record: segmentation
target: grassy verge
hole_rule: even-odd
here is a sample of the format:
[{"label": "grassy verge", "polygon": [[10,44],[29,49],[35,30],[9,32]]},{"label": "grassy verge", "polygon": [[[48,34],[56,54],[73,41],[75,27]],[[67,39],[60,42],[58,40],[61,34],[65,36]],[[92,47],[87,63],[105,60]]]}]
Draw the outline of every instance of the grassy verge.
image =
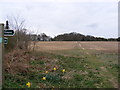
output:
[{"label": "grassy verge", "polygon": [[[57,51],[46,53],[48,52],[39,52],[29,53],[31,57],[28,63],[29,65],[29,72],[20,73],[12,74],[5,73],[5,82],[4,87],[7,88],[27,88],[26,83],[29,82],[31,83],[31,88],[112,88],[116,87],[117,83],[117,79],[118,79],[116,74],[118,73],[118,66],[116,62],[112,60],[116,59],[115,53],[112,58],[111,54],[99,53],[92,52],[92,53],[86,50],[87,51],[80,49],[75,49],[71,50]],[[63,74],[62,70],[64,69],[66,70]],[[54,66],[57,70],[53,71]],[[45,77],[46,79],[44,80],[41,78]],[[48,71],[48,73],[45,73],[45,71]]]}]

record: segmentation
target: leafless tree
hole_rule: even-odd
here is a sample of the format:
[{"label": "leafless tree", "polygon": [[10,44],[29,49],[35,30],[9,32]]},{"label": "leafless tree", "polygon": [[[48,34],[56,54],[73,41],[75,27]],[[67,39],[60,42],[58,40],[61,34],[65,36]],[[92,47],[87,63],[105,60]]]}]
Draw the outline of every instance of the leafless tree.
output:
[{"label": "leafless tree", "polygon": [[14,29],[14,30],[18,30],[18,31],[23,29],[24,27],[25,29],[25,19],[20,16],[21,15],[15,15],[17,16],[11,15],[13,16],[7,16],[7,18],[9,21],[10,27]]},{"label": "leafless tree", "polygon": [[14,15],[10,16],[7,16],[7,18],[9,22],[10,28],[14,29],[15,31],[16,43],[16,47],[21,49],[25,48],[26,50],[28,46],[28,36],[26,35],[27,29],[25,29],[25,19],[23,18],[19,15],[13,16]]}]

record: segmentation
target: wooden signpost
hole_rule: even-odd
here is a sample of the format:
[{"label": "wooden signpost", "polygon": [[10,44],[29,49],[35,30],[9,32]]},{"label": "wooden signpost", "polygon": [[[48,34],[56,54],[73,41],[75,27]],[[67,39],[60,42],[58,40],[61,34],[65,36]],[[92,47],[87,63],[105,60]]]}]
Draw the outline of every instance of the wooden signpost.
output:
[{"label": "wooden signpost", "polygon": [[7,20],[6,23],[6,27],[4,30],[4,24],[0,24],[0,90],[2,89],[2,88],[4,77],[3,78],[4,69],[2,64],[4,63],[4,44],[8,44],[8,38],[4,37],[5,36],[14,36],[14,30],[9,29],[9,25]]},{"label": "wooden signpost", "polygon": [[3,50],[4,46],[3,41],[3,36],[4,24],[0,24],[0,89],[2,89],[3,79],[3,65],[2,67],[3,60],[4,56],[3,58],[3,52],[4,54]]}]

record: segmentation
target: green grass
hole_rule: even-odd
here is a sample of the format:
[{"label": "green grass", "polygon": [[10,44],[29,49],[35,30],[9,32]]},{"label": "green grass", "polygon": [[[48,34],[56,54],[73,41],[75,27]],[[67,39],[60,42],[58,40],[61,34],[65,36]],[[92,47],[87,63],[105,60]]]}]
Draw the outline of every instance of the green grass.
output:
[{"label": "green grass", "polygon": [[33,61],[29,63],[32,65],[40,64],[44,64],[44,62],[42,61]]},{"label": "green grass", "polygon": [[[5,76],[5,82],[4,87],[9,88],[13,87],[14,88],[27,88],[26,84],[27,82],[31,82],[32,84],[31,88],[113,88],[115,83],[116,84],[117,84],[116,82],[118,78],[116,74],[118,73],[118,67],[116,58],[117,54],[101,53],[97,53],[93,51],[89,51],[80,49],[75,49],[71,50],[57,51],[47,53],[45,52],[35,52],[30,54],[36,57],[41,57],[43,56],[51,60],[55,59],[59,60],[54,64],[60,67],[55,71],[54,72],[50,71],[48,74],[42,73],[46,71],[45,66],[46,63],[43,58],[43,60],[38,60],[30,61],[29,64],[34,67],[36,66],[38,67],[42,67],[43,69],[39,71],[35,71],[35,70],[28,73],[22,74],[11,75],[6,73]],[[64,73],[61,72],[62,69],[66,69],[66,72]],[[46,80],[42,80],[42,77],[46,77]],[[114,80],[112,83],[110,80],[110,79]],[[89,54],[89,55],[85,53],[88,52]],[[52,64],[51,65],[52,67]]]}]

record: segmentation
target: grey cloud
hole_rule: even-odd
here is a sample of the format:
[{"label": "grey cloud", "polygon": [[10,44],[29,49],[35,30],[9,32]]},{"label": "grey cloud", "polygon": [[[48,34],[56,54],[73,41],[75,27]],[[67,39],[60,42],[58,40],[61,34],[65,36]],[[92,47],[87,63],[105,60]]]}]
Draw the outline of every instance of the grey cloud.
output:
[{"label": "grey cloud", "polygon": [[87,27],[96,28],[99,26],[97,23],[92,23],[94,24],[87,25]]},{"label": "grey cloud", "polygon": [[[30,3],[17,3],[11,4],[13,3],[7,3],[7,7],[3,8],[5,4],[0,4],[0,16],[3,17],[6,15],[7,15],[12,12],[14,13],[18,12],[19,13],[26,18],[26,22],[28,22],[28,27],[32,28],[36,28],[36,30],[39,28],[39,33],[44,32],[49,35],[51,36],[55,36],[54,35],[66,32],[70,32],[72,31],[81,33],[86,34],[98,36],[112,37],[116,37],[117,35],[117,7],[116,3],[86,3],[88,2],[80,3],[64,3],[46,2],[37,2],[32,3],[28,2]],[[94,27],[95,29],[95,30],[93,29]],[[39,27],[37,27],[38,25]]]}]

